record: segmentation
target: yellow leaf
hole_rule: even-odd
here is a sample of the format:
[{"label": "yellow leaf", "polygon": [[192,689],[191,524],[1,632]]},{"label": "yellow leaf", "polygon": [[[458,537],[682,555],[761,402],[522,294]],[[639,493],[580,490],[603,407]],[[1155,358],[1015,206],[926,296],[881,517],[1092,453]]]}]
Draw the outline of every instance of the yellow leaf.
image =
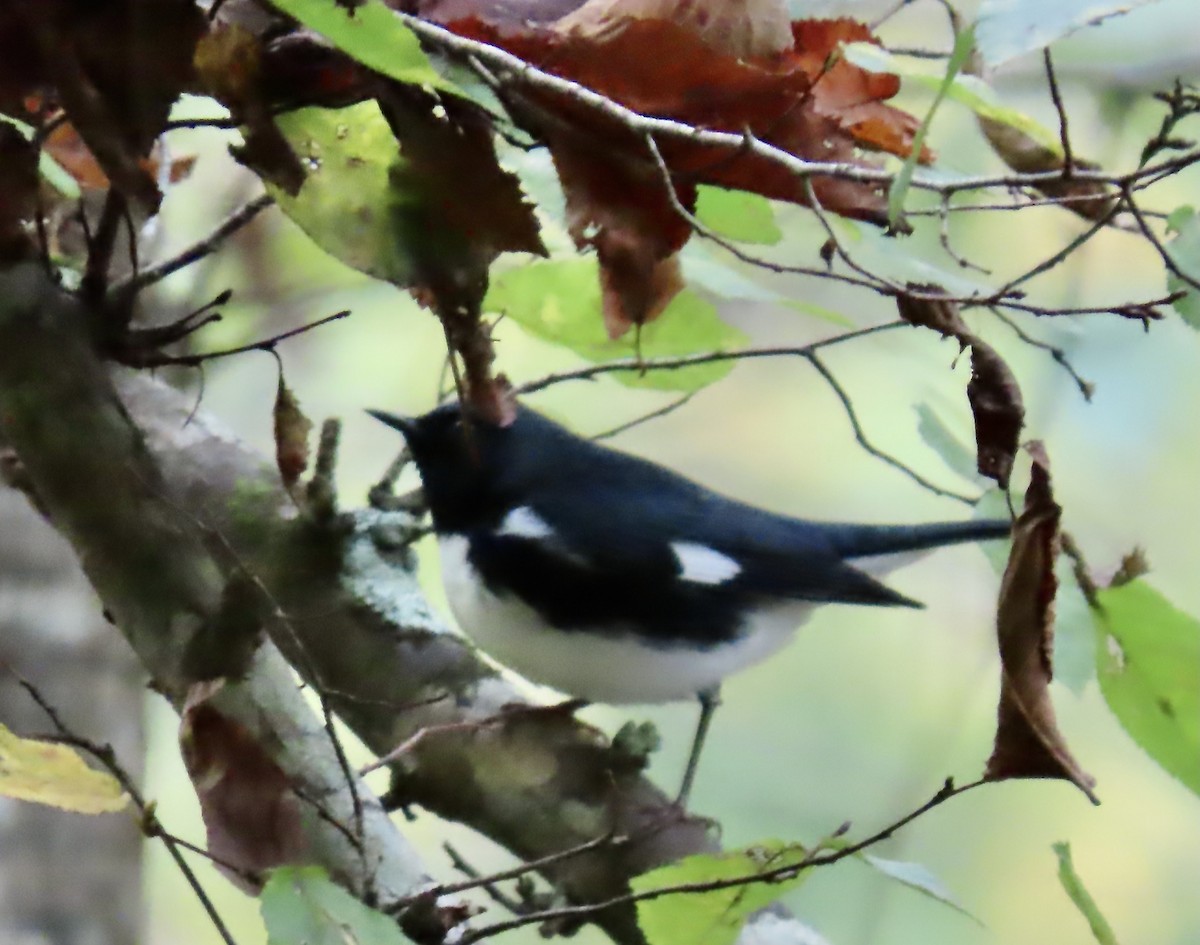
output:
[{"label": "yellow leaf", "polygon": [[115,778],[108,774],[91,769],[72,747],[19,737],[0,723],[0,795],[36,802],[80,813],[95,814],[121,810],[129,801]]}]

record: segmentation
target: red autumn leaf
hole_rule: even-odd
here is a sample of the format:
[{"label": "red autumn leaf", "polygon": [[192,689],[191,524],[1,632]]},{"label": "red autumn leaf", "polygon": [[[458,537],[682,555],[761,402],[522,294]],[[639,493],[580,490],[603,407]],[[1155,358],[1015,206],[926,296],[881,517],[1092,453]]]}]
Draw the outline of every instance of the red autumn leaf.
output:
[{"label": "red autumn leaf", "polygon": [[[850,20],[800,21],[787,25],[779,3],[763,0],[750,4],[690,3],[679,0],[593,0],[548,27],[531,25],[464,1],[435,4],[427,13],[463,35],[499,46],[546,71],[580,83],[641,114],[677,120],[708,129],[751,134],[802,159],[870,165],[858,154],[861,148],[885,150],[907,157],[918,122],[913,117],[882,103],[899,88],[895,76],[868,73],[838,57],[841,42],[872,40],[866,26]],[[596,249],[601,265],[606,325],[614,336],[659,314],[682,285],[674,255],[691,235],[646,142],[619,119],[574,98],[515,78],[515,114],[548,142],[567,196],[568,224],[577,245]],[[698,182],[747,190],[772,198],[807,204],[806,182],[769,160],[748,152],[665,136],[656,141],[682,209],[692,211]],[[887,218],[883,189],[875,184],[818,177],[811,182],[816,199],[830,212],[881,223]],[[473,16],[449,20],[453,14],[473,8]]]},{"label": "red autumn leaf", "polygon": [[1058,584],[1053,569],[1059,551],[1061,508],[1053,499],[1048,460],[1040,441],[1026,447],[1034,460],[1024,509],[1014,525],[1012,549],[1001,587],[997,620],[998,642],[1003,672],[994,749],[984,775],[989,781],[1016,778],[1057,778],[1072,781],[1096,804],[1094,781],[1075,761],[1058,729],[1048,687],[1052,677],[1051,655],[1053,644],[1054,604]]},{"label": "red autumn leaf", "polygon": [[597,41],[612,40],[635,21],[655,21],[672,23],[683,28],[717,51],[741,59],[772,56],[790,49],[793,43],[786,5],[780,0],[741,0],[737,4],[721,0],[702,2],[694,0],[590,0],[554,24],[558,31]]},{"label": "red autumn leaf", "polygon": [[303,861],[306,850],[299,799],[293,791],[288,776],[263,749],[246,728],[214,707],[209,701],[222,684],[218,682],[192,685],[181,718],[180,738],[183,760],[198,797],[207,835],[208,848],[218,864],[226,864],[242,872],[223,869],[229,879],[251,894],[261,891],[245,874],[254,874],[276,866]]}]

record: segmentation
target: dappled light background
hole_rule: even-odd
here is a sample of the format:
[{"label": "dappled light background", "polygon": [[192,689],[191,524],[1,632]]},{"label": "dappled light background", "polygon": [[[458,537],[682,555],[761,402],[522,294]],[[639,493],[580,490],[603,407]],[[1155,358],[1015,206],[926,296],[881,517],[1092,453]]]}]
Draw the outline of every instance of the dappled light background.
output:
[{"label": "dappled light background", "polygon": [[[892,584],[929,605],[923,612],[827,608],[782,655],[729,681],[693,794],[694,809],[717,820],[727,846],[771,837],[813,843],[848,820],[859,837],[919,805],[947,778],[974,780],[990,753],[999,683],[992,624],[999,575],[979,549],[963,547],[938,552],[894,576]],[[1108,713],[1094,683],[1075,680],[1053,687],[1061,728],[1083,767],[1098,777],[1099,809],[1065,781],[996,784],[952,800],[873,852],[922,864],[941,879],[970,916],[921,897],[854,860],[815,873],[787,901],[834,945],[1088,944],[1092,935],[1058,884],[1051,842],[1070,840],[1077,869],[1123,943],[1193,945],[1200,935],[1200,800],[1148,760]],[[1065,371],[983,310],[966,317],[1016,367],[1029,410],[1026,436],[1046,440],[1065,520],[1095,569],[1104,574],[1134,545],[1147,548],[1153,584],[1183,610],[1200,613],[1200,545],[1196,540],[1200,447],[1194,420],[1200,404],[1200,338],[1173,316],[1149,329],[1111,315],[1020,321],[1022,328],[1060,347],[1097,392],[1089,405]],[[391,286],[367,280],[324,254],[276,211],[268,211],[234,240],[235,248],[168,280],[159,297],[173,305],[198,305],[229,285],[237,291],[223,322],[205,329],[195,346],[207,351],[264,337],[347,307],[352,316],[280,346],[288,381],[311,419],[340,416],[345,425],[338,473],[343,503],[359,506],[400,445],[394,434],[364,416],[362,407],[424,412],[445,384],[442,333],[436,320]],[[889,521],[963,517],[969,509],[923,490],[858,447],[836,395],[802,358],[744,363],[675,412],[619,436],[615,443],[748,501],[800,516]],[[1197,77],[1200,60],[1182,58],[1179,30],[1194,31],[1194,0],[1167,0],[1055,46],[1076,151],[1117,169],[1131,166],[1162,115],[1148,97],[1181,70]],[[824,360],[850,394],[870,439],[942,485],[968,493],[983,489],[950,468],[919,436],[917,406],[926,404],[967,444],[973,436],[963,389],[970,367],[954,343],[908,328],[829,349]],[[1146,243],[1111,231],[1029,287],[1047,305],[1147,299],[1164,293],[1161,264]],[[227,135],[208,131],[174,134],[172,148],[202,154],[193,176],[170,193],[156,238],[160,256],[187,244],[259,190],[224,152]],[[1086,225],[1059,210],[1032,210],[953,219],[955,249],[1003,279],[1055,251]],[[269,455],[276,366],[270,355],[249,354],[205,367],[201,405]],[[599,432],[671,402],[668,394],[634,390],[607,379],[558,385],[530,401],[583,433]],[[177,753],[174,715],[153,696],[147,789],[169,829],[197,842],[204,832]],[[204,945],[219,940],[160,848],[150,844],[150,942]],[[627,719],[652,719],[664,736],[651,773],[669,791],[678,783],[695,714],[694,705],[624,709],[594,707],[583,716],[611,732]],[[723,314],[761,344],[801,344],[845,329],[826,320],[772,304],[724,304]],[[856,328],[896,318],[887,299],[823,281],[777,278],[770,287],[843,315]],[[503,320],[497,328],[499,367],[518,383],[580,363],[569,352],[533,339]],[[931,141],[950,168],[974,171],[998,170],[966,111],[950,103],[937,115]],[[439,879],[453,876],[440,845],[448,839],[483,871],[506,864],[503,854],[461,831],[423,816],[403,828],[420,843]],[[1056,126],[1039,59],[1031,55],[996,79],[1008,102]],[[256,905],[204,868],[207,885],[244,945],[264,940]],[[808,211],[781,207],[778,218],[789,238],[774,253],[811,264],[825,236]],[[884,34],[897,45],[945,45],[944,22],[936,8],[899,14]],[[1200,178],[1195,169],[1155,189],[1155,210],[1200,202]],[[442,602],[431,545],[422,549],[423,578],[434,601]],[[906,89],[899,103],[921,115],[930,97]],[[933,236],[929,259],[955,269]],[[537,932],[527,928],[503,940],[532,943]],[[206,103],[191,100],[180,112],[201,115]],[[585,928],[578,941],[601,940]],[[862,3],[862,19],[880,6]]]}]

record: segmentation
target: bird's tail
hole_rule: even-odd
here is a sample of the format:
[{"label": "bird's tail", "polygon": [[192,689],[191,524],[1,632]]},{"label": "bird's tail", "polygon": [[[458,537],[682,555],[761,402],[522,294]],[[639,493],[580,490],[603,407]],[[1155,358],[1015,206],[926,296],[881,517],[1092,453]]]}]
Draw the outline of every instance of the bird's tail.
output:
[{"label": "bird's tail", "polygon": [[841,556],[853,563],[856,558],[931,549],[939,546],[1008,537],[1011,531],[1011,522],[1004,519],[990,519],[913,525],[872,525],[848,524],[831,526],[829,534],[835,547]]}]

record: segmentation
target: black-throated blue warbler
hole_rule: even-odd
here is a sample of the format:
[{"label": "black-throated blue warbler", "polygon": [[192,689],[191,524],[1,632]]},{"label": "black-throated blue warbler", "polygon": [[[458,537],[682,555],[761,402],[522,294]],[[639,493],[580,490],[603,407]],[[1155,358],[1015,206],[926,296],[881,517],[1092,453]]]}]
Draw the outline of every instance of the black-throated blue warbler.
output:
[{"label": "black-throated blue warbler", "polygon": [[444,584],[456,621],[490,656],[529,679],[590,702],[649,703],[700,697],[702,712],[679,798],[686,799],[722,679],[779,651],[818,605],[829,603],[895,606],[921,606],[876,579],[917,552],[948,544],[1007,536],[1011,523],[999,520],[910,525],[869,525],[808,521],[776,514],[715,493],[666,468],[579,437],[531,409],[518,405],[513,422],[502,427],[449,403],[414,419],[371,410],[369,414],[403,433],[419,471],[440,548]]}]

